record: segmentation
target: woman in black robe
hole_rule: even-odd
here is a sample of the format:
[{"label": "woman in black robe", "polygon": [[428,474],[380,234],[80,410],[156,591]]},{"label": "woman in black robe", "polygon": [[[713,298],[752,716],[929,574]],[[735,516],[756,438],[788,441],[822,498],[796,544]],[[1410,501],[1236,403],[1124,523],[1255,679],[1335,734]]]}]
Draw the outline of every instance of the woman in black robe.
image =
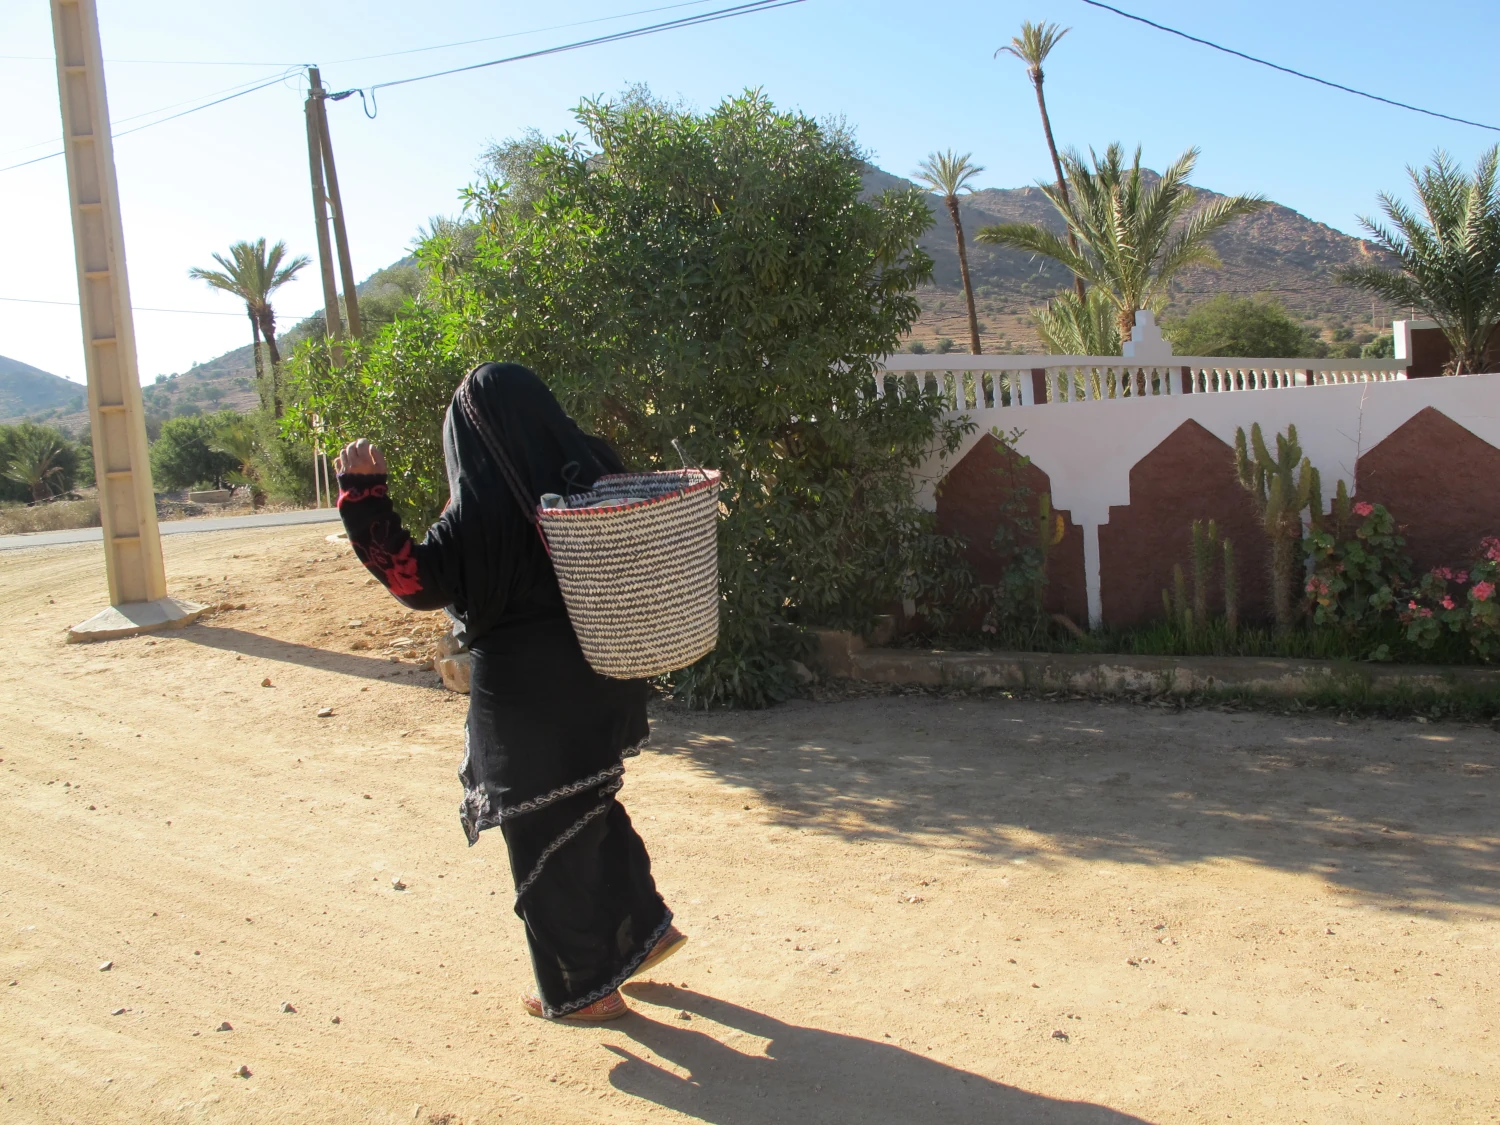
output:
[{"label": "woman in black robe", "polygon": [[446,609],[462,625],[472,657],[460,821],[472,847],[483,829],[499,826],[507,845],[516,891],[515,911],[524,922],[538,991],[522,998],[531,1015],[596,1023],[628,1012],[618,986],[678,950],[685,941],[655,887],[645,847],[616,796],[623,783],[624,761],[648,739],[646,683],[604,678],[587,665],[567,615],[554,571],[534,522],[536,497],[585,489],[603,474],[624,471],[618,456],[605,442],[581,431],[534,372],[518,365],[488,363],[473,369],[458,388],[444,420],[443,438],[450,495],[448,506],[420,544],[407,533],[388,498],[385,458],[364,439],[348,444],[337,459],[340,513],[356,555],[402,604],[417,610]]}]

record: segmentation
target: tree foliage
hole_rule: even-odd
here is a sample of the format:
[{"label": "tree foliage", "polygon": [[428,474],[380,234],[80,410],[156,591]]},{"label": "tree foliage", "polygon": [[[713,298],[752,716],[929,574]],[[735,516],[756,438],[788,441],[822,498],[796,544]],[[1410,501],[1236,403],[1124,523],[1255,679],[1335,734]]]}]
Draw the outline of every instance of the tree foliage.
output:
[{"label": "tree foliage", "polygon": [[1176,353],[1187,356],[1276,358],[1313,355],[1316,344],[1314,335],[1290,315],[1278,301],[1220,295],[1194,306],[1183,318],[1163,324],[1163,332],[1171,341]]},{"label": "tree foliage", "polygon": [[1049,354],[1096,356],[1118,356],[1121,351],[1121,338],[1114,304],[1102,290],[1094,287],[1080,300],[1075,291],[1062,291],[1055,295],[1046,307],[1033,310],[1031,318],[1041,338],[1043,346]]},{"label": "tree foliage", "polygon": [[223,411],[216,414],[174,418],[163,423],[160,437],[152,444],[150,451],[152,477],[155,487],[167,489],[182,489],[208,485],[223,488],[231,474],[239,470],[239,462],[231,455],[215,449],[220,428],[240,417],[232,411]]},{"label": "tree foliage", "polygon": [[1441,149],[1435,152],[1432,164],[1419,171],[1407,168],[1422,212],[1384,192],[1377,196],[1390,227],[1363,216],[1360,220],[1376,245],[1397,260],[1397,271],[1371,265],[1349,269],[1340,276],[1342,281],[1376,293],[1398,306],[1410,307],[1437,322],[1452,346],[1454,374],[1491,371],[1500,356],[1485,354],[1500,315],[1500,145],[1483,153],[1470,177]]},{"label": "tree foliage", "polygon": [[29,422],[0,426],[0,500],[35,502],[68,492],[77,484],[89,452],[62,430]]},{"label": "tree foliage", "polygon": [[981,228],[975,240],[1010,247],[1053,259],[1105,293],[1114,304],[1122,338],[1129,335],[1137,310],[1158,310],[1167,297],[1167,285],[1177,273],[1194,266],[1218,267],[1219,259],[1207,242],[1211,235],[1233,220],[1261,209],[1266,201],[1260,196],[1223,197],[1196,208],[1197,192],[1188,184],[1199,150],[1190,148],[1153,183],[1143,173],[1139,146],[1129,169],[1123,165],[1123,149],[1118,143],[1110,145],[1102,158],[1090,151],[1092,168],[1075,149],[1065,152],[1061,159],[1071,194],[1065,195],[1056,184],[1038,183],[1080,246],[1076,249],[1054,232],[1039,225],[1008,223]]},{"label": "tree foliage", "polygon": [[462,373],[480,359],[511,359],[534,368],[584,426],[612,441],[635,467],[674,466],[671,439],[680,438],[693,458],[725,474],[720,542],[722,613],[719,649],[676,679],[677,691],[694,703],[762,704],[791,690],[790,660],[803,651],[801,624],[864,627],[905,596],[927,608],[942,583],[962,581],[954,542],[938,537],[912,497],[911,471],[929,451],[954,448],[959,432],[939,422],[943,403],[913,385],[905,394],[873,395],[874,358],[893,352],[920,312],[912,291],[930,276],[931,262],[915,243],[932,218],[920,193],[910,190],[860,199],[861,155],[845,135],[750,92],[700,115],[642,97],[584,102],[576,112],[582,135],[532,145],[524,198],[514,200],[506,183],[489,177],[468,192],[470,225],[428,239],[419,254],[434,276],[428,294],[335,372],[314,343],[298,352],[299,417],[320,413],[341,439],[366,434],[385,447],[399,498],[410,516],[435,516],[446,493],[439,436],[442,413]]}]

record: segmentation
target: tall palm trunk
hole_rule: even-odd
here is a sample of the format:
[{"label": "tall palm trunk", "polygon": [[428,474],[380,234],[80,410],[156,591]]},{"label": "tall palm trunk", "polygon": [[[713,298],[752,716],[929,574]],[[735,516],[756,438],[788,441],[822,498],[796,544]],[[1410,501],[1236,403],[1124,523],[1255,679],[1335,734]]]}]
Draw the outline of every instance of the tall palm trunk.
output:
[{"label": "tall palm trunk", "polygon": [[283,413],[282,390],[280,376],[280,365],[281,359],[276,341],[274,313],[268,304],[261,308],[259,315],[260,329],[265,340],[270,364],[273,418],[280,419]]},{"label": "tall palm trunk", "polygon": [[[1033,81],[1046,140],[1053,165],[1060,195],[1065,204],[1071,204],[1066,182],[1052,130],[1043,92],[1043,77],[1039,69],[1033,73]],[[1083,278],[1075,274],[1075,290],[1080,302],[1084,299],[1086,290]],[[1073,230],[1069,226],[1067,234],[1070,247],[1075,254],[1079,252],[1079,245]]]},{"label": "tall palm trunk", "polygon": [[247,311],[252,327],[253,364],[255,373],[257,391],[261,401],[262,410],[269,407],[261,344],[260,328],[253,307],[247,302]]},{"label": "tall palm trunk", "polygon": [[967,306],[968,321],[971,340],[971,354],[976,355],[982,354],[973,289],[967,259],[965,241],[957,196],[951,194],[946,196],[946,202],[955,231],[959,264]]}]

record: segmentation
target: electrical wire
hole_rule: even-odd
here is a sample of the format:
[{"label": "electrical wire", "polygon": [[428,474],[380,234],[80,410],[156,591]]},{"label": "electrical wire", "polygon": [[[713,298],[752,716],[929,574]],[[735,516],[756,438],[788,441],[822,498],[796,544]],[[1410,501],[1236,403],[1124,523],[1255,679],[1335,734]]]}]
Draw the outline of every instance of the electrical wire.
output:
[{"label": "electrical wire", "polygon": [[1477,122],[1398,101],[1298,71],[1156,22],[1097,0],[1081,0],[1085,4],[1111,12],[1122,17],[1239,58],[1327,87],[1416,113],[1494,132],[1500,132],[1500,126]]},{"label": "electrical wire", "polygon": [[[111,133],[112,138],[119,138],[235,99],[285,81],[287,74],[283,72],[272,79],[182,111],[132,128]],[[16,169],[64,155],[63,149],[45,155],[0,168],[0,173]]]},{"label": "electrical wire", "polygon": [[374,98],[377,90],[524,60],[567,52],[587,47],[622,41],[666,31],[708,23],[802,3],[807,0],[752,0],[736,6],[554,47],[542,49],[504,58],[376,84],[365,88],[353,88],[328,97],[336,100],[358,92],[368,117],[374,118],[379,112]]},{"label": "electrical wire", "polygon": [[[224,316],[242,318],[247,314],[243,312],[229,312],[206,310],[194,310],[136,306],[132,306],[132,311],[137,312],[169,313],[174,314]],[[8,297],[0,296],[0,301],[8,302],[36,304],[77,308],[80,304],[76,301],[62,301]],[[314,314],[300,317],[292,316],[291,320],[302,320]],[[284,314],[277,314],[283,320],[288,319]]]},{"label": "electrical wire", "polygon": [[700,6],[713,0],[687,0],[683,2],[606,16],[468,40],[364,56],[332,60],[329,65],[368,61],[484,43],[605,22],[694,6]]}]

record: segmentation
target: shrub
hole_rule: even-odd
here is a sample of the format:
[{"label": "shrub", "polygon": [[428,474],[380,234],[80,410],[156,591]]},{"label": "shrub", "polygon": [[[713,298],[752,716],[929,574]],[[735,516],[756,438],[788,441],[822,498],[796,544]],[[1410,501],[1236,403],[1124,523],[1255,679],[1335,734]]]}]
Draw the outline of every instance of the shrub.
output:
[{"label": "shrub", "polygon": [[1221,294],[1195,306],[1183,318],[1163,324],[1162,330],[1178,354],[1190,356],[1261,357],[1294,357],[1311,355],[1316,346],[1313,335],[1289,315],[1279,302]]},{"label": "shrub", "polygon": [[1464,635],[1473,651],[1483,660],[1493,661],[1500,657],[1500,600],[1496,597],[1500,584],[1500,539],[1489,537],[1482,541],[1476,557],[1466,569],[1440,567],[1424,574],[1399,613],[1408,639],[1424,650],[1434,646],[1444,631]]},{"label": "shrub", "polygon": [[1384,506],[1363,502],[1351,503],[1343,481],[1339,482],[1330,521],[1315,513],[1315,522],[1303,547],[1311,561],[1311,572],[1307,580],[1305,605],[1315,625],[1338,629],[1347,634],[1369,633],[1394,615],[1397,601],[1410,582],[1410,561],[1393,516]]},{"label": "shrub", "polygon": [[693,458],[725,472],[720,540],[721,628],[718,650],[674,679],[675,690],[689,703],[762,705],[795,689],[788,661],[806,651],[801,626],[816,623],[864,629],[904,596],[937,614],[938,590],[962,571],[953,548],[914,501],[911,472],[929,453],[955,449],[960,428],[941,423],[942,401],[921,390],[875,397],[872,356],[893,354],[920,312],[912,292],[930,277],[931,262],[915,243],[932,218],[920,194],[909,190],[861,199],[862,155],[847,136],[748,92],[700,115],[633,95],[618,103],[584,101],[576,114],[587,139],[538,143],[529,158],[526,199],[513,202],[507,184],[489,179],[467,193],[473,224],[436,231],[419,252],[433,282],[428,291],[335,373],[317,345],[306,345],[292,362],[301,427],[317,411],[344,440],[365,433],[385,447],[405,511],[430,519],[446,494],[439,435],[443,410],[463,372],[479,359],[511,359],[534,368],[583,425],[611,441],[638,467],[675,464],[671,441],[680,437]]},{"label": "shrub", "polygon": [[231,455],[212,449],[218,431],[224,424],[237,416],[232,410],[212,415],[174,418],[162,424],[160,435],[150,448],[151,469],[154,486],[163,489],[181,489],[207,485],[223,487],[229,475],[239,469],[239,462]]}]

